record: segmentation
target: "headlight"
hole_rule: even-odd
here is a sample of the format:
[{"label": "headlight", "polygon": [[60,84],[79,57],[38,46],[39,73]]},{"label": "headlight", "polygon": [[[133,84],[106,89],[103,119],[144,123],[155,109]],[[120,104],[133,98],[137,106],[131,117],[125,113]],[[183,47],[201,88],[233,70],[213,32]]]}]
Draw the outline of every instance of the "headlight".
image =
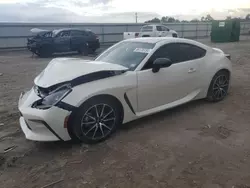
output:
[{"label": "headlight", "polygon": [[47,96],[44,98],[43,99],[42,103],[48,105],[55,105],[65,97],[71,90],[71,89],[66,88],[68,89],[63,89],[52,93]]},{"label": "headlight", "polygon": [[41,99],[35,103],[34,103],[33,107],[43,109],[47,109],[51,107],[52,106],[54,106],[70,93],[72,90],[69,84],[61,86],[54,90],[50,92],[45,96],[41,97],[43,98]]}]

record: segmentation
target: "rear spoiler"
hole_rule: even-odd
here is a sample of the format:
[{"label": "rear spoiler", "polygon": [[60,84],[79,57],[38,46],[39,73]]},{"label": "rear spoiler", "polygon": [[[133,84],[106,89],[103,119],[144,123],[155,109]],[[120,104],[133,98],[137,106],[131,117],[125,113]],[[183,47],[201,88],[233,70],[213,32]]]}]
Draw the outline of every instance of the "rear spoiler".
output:
[{"label": "rear spoiler", "polygon": [[225,56],[226,57],[230,60],[231,60],[231,55],[229,54],[225,54],[221,49],[215,48],[211,48],[216,52],[223,53]]},{"label": "rear spoiler", "polygon": [[225,54],[226,57],[230,60],[231,60],[231,55],[229,54]]}]

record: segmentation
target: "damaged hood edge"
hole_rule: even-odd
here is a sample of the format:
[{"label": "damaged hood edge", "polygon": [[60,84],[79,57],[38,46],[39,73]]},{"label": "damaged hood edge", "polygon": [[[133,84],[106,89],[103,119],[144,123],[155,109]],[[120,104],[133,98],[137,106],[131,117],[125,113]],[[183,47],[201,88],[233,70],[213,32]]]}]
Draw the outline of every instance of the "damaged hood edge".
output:
[{"label": "damaged hood edge", "polygon": [[44,70],[36,77],[34,81],[35,85],[40,86],[38,87],[46,88],[63,83],[69,83],[73,86],[81,84],[88,82],[106,78],[113,76],[119,75],[127,71],[129,69],[117,64],[113,64],[104,62],[85,60],[80,59],[76,58],[57,58],[52,60]]}]

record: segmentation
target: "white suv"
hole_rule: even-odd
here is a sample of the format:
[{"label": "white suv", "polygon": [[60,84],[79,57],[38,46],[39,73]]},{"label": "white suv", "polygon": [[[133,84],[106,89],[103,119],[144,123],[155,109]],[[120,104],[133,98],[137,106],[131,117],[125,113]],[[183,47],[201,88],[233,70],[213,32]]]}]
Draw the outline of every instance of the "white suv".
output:
[{"label": "white suv", "polygon": [[174,37],[178,37],[178,35],[176,31],[172,30],[171,30],[165,26],[163,25],[146,25],[142,27],[140,32],[139,37],[168,37],[166,36]]}]

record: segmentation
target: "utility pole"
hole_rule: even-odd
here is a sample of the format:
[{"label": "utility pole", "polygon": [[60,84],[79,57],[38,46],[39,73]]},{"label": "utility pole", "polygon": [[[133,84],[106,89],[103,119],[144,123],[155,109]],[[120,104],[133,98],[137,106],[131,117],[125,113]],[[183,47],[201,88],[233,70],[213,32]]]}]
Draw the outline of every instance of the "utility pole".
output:
[{"label": "utility pole", "polygon": [[136,11],[135,16],[136,22],[137,24],[138,15]]}]

